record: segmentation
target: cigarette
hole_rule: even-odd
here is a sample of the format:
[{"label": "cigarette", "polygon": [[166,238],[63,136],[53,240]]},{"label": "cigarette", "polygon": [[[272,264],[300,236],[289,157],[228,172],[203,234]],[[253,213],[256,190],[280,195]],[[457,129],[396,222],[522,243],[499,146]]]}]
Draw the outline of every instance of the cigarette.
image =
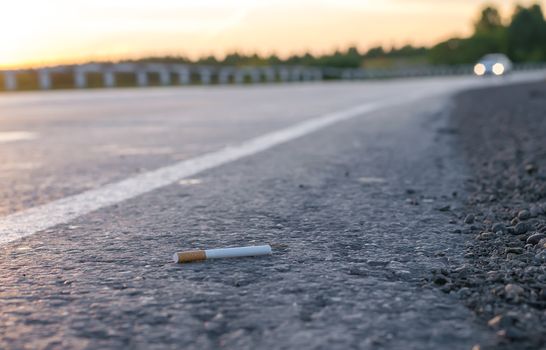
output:
[{"label": "cigarette", "polygon": [[230,248],[226,248],[203,250],[197,250],[174,253],[173,260],[176,263],[184,263],[196,261],[201,261],[209,259],[244,257],[252,256],[271,255],[272,250],[270,245],[264,245],[260,246],[238,247]]}]

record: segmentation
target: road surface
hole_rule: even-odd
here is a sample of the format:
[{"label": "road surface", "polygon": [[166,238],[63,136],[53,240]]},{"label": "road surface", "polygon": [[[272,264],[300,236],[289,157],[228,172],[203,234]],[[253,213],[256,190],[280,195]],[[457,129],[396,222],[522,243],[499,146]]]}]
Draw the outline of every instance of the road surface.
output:
[{"label": "road surface", "polygon": [[[453,94],[464,89],[542,78],[544,73],[518,74],[506,79],[441,78],[345,83],[320,83],[242,87],[209,87],[7,94],[0,96],[0,286],[0,348],[101,348],[275,349],[368,348],[405,349],[441,348],[468,349],[477,344],[487,344],[493,337],[460,302],[422,283],[431,272],[463,258],[463,237],[448,234],[450,217],[442,208],[461,204],[455,195],[466,176],[462,159],[452,150],[445,128]],[[172,264],[170,257],[177,250],[273,243],[274,256],[180,265]],[[424,201],[422,206],[410,205],[415,195]]]}]

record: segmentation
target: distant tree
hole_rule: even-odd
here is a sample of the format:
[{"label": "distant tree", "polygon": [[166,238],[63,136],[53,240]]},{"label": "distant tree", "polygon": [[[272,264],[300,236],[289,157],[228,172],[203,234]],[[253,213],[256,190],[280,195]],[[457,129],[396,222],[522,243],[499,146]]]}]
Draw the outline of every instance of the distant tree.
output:
[{"label": "distant tree", "polygon": [[373,47],[369,49],[365,55],[368,58],[375,58],[385,56],[385,52],[382,46],[376,46],[378,47]]},{"label": "distant tree", "polygon": [[546,24],[542,10],[539,4],[535,4],[528,8],[518,6],[507,29],[507,34],[509,53],[513,60],[520,62],[523,61],[537,61],[546,60]]},{"label": "distant tree", "polygon": [[283,62],[282,61],[277,55],[273,54],[267,58],[268,65],[279,65]]},{"label": "distant tree", "polygon": [[227,65],[234,66],[240,65],[243,59],[243,56],[236,52],[231,53],[227,54],[221,62],[223,65]]},{"label": "distant tree", "polygon": [[488,6],[482,10],[481,15],[479,19],[475,24],[475,33],[491,33],[499,30],[503,30],[504,28],[501,17],[498,10],[494,7]]},{"label": "distant tree", "polygon": [[209,65],[216,65],[219,63],[215,56],[209,55],[211,56],[209,56],[202,58],[198,61],[200,64]]}]

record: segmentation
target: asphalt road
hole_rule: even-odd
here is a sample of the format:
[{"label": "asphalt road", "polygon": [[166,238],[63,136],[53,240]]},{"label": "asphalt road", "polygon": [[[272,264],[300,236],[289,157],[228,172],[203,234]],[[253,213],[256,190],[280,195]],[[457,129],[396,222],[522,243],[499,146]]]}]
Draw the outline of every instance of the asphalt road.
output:
[{"label": "asphalt road", "polygon": [[[464,237],[450,234],[450,214],[441,208],[460,205],[458,195],[465,177],[464,165],[444,130],[453,93],[471,87],[495,85],[544,77],[534,73],[502,79],[442,78],[360,83],[302,84],[248,87],[226,87],[8,94],[0,96],[0,231],[17,230],[23,238],[0,244],[0,348],[224,348],[273,349],[368,348],[411,349],[438,348],[469,349],[475,344],[487,344],[494,335],[474,321],[472,313],[456,300],[421,283],[430,272],[462,258]],[[279,130],[288,130],[293,137],[268,147],[252,145],[254,152],[210,165],[187,179],[156,187],[160,176],[152,171],[190,160]],[[179,249],[275,243],[274,256],[178,265],[169,262],[173,252]],[[121,181],[137,177],[148,180],[133,183],[129,197],[114,193]],[[55,204],[67,197],[76,214],[57,215]],[[329,124],[313,130],[312,122],[328,116]],[[355,112],[353,106],[372,106],[369,111]],[[307,122],[303,128],[299,136],[293,126]],[[101,196],[80,196],[97,190]],[[33,208],[48,208],[33,216]],[[95,206],[82,200],[108,203]],[[419,197],[420,206],[411,205]]]}]

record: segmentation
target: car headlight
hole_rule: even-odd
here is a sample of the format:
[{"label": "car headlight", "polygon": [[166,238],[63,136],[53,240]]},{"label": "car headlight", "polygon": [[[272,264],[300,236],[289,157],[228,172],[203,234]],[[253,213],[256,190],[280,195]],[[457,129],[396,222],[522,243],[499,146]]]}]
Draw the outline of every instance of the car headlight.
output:
[{"label": "car headlight", "polygon": [[474,66],[474,73],[479,76],[483,76],[486,72],[486,68],[484,64],[480,63],[479,63]]},{"label": "car headlight", "polygon": [[505,72],[505,68],[503,64],[501,63],[495,63],[492,67],[492,72],[496,75],[498,76],[503,74]]}]

